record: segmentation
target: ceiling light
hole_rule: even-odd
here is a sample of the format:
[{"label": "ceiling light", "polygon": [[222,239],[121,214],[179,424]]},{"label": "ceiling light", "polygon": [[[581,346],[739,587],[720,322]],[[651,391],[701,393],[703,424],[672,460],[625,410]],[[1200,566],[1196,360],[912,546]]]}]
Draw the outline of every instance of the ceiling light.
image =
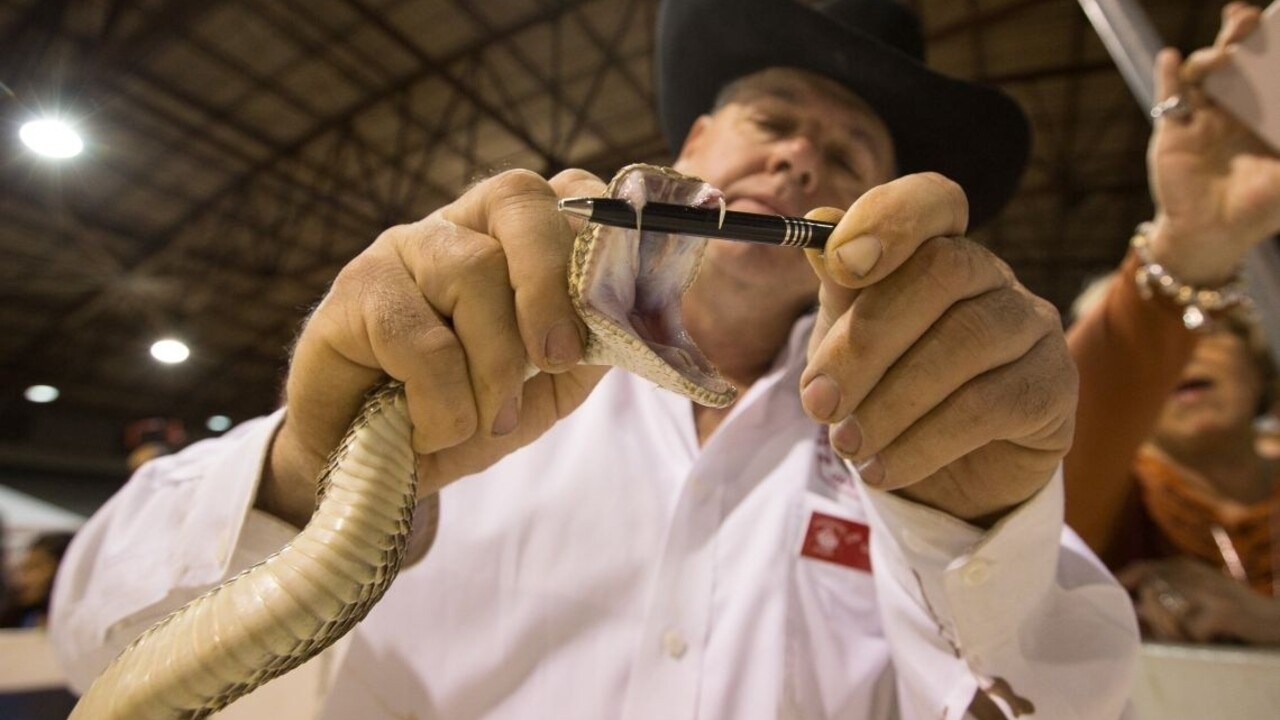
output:
[{"label": "ceiling light", "polygon": [[176,364],[184,362],[190,356],[190,350],[188,346],[179,340],[171,338],[166,338],[157,341],[150,346],[150,353],[157,361],[168,364]]},{"label": "ceiling light", "polygon": [[47,118],[27,122],[19,130],[20,139],[33,151],[43,156],[61,159],[73,157],[81,153],[84,147],[83,141],[77,132],[68,124],[60,120]]},{"label": "ceiling light", "polygon": [[27,400],[34,403],[48,403],[58,399],[60,392],[56,387],[40,384],[30,386],[25,390],[24,395]]},{"label": "ceiling light", "polygon": [[215,415],[208,418],[206,422],[206,427],[211,431],[220,433],[225,431],[231,427],[233,421],[228,416],[222,415]]}]

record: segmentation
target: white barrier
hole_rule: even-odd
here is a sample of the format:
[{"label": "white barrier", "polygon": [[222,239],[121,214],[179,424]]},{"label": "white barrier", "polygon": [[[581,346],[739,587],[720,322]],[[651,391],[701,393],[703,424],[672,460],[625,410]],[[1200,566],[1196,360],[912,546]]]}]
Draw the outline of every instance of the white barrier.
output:
[{"label": "white barrier", "polygon": [[1134,703],[1142,720],[1275,720],[1280,717],[1280,651],[1226,646],[1198,646],[1148,643],[1143,647],[1141,668],[1134,692]]},{"label": "white barrier", "polygon": [[[1146,643],[1143,648],[1142,663],[1134,692],[1134,704],[1143,720],[1275,720],[1280,717],[1280,651],[1216,646],[1210,647]],[[344,641],[292,673],[267,684],[215,716],[216,720],[315,720],[332,671],[337,666],[346,645]],[[0,630],[0,694],[62,688],[66,683],[43,630]]]}]

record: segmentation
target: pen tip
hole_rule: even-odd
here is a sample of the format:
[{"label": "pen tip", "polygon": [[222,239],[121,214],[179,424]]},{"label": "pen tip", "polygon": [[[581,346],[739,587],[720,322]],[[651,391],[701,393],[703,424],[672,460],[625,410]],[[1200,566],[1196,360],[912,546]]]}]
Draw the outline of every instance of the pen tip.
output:
[{"label": "pen tip", "polygon": [[592,198],[566,198],[558,201],[558,208],[561,212],[583,218],[590,219],[592,215],[593,205]]}]

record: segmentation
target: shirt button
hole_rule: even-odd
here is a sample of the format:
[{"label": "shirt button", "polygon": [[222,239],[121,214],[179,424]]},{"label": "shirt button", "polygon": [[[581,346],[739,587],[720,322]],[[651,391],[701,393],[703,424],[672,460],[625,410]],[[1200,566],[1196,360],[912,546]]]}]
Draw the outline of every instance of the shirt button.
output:
[{"label": "shirt button", "polygon": [[990,565],[987,561],[975,558],[966,563],[962,571],[962,578],[965,584],[969,586],[978,586],[986,583],[990,576],[991,572]]},{"label": "shirt button", "polygon": [[688,648],[687,643],[680,633],[674,630],[669,630],[664,635],[662,639],[662,644],[664,652],[673,659],[679,659],[683,657]]}]

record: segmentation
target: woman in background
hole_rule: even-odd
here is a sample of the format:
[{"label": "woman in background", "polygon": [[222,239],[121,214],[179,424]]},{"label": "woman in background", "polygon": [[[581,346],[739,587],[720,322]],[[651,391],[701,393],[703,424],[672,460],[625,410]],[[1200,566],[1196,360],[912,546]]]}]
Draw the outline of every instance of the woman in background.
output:
[{"label": "woman in background", "polygon": [[1217,330],[1200,339],[1181,380],[1164,405],[1152,435],[1137,454],[1132,469],[1141,506],[1119,530],[1107,556],[1121,570],[1118,576],[1134,595],[1136,610],[1147,631],[1157,639],[1198,642],[1226,641],[1280,645],[1280,601],[1276,597],[1276,545],[1274,537],[1280,499],[1277,493],[1277,460],[1259,455],[1254,422],[1272,407],[1275,371],[1255,324],[1232,316]]}]

